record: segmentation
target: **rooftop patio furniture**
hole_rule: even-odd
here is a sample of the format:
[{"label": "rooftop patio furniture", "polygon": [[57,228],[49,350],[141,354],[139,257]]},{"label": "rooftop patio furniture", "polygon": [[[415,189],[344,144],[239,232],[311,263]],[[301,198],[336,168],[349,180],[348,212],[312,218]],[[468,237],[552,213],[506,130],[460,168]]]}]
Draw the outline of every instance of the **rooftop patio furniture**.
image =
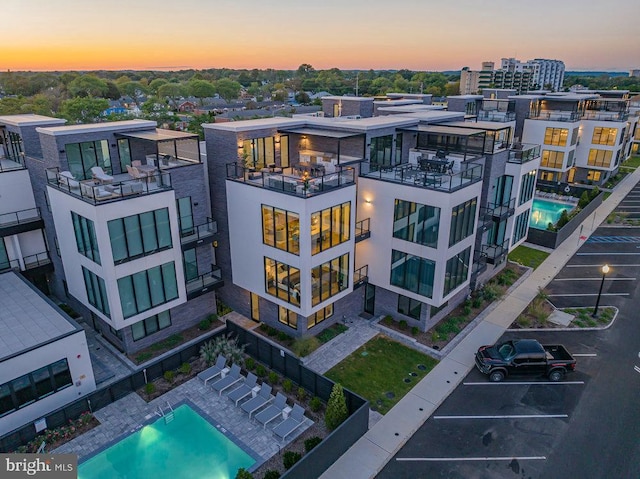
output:
[{"label": "rooftop patio furniture", "polygon": [[216,378],[221,375],[222,372],[225,368],[226,362],[226,358],[222,355],[218,355],[215,365],[199,373],[197,377],[203,381],[206,387],[207,382]]},{"label": "rooftop patio furniture", "polygon": [[211,385],[214,390],[218,392],[220,396],[226,390],[230,388],[242,380],[243,378],[240,373],[241,371],[239,364],[234,364],[231,368],[229,374],[216,381]]},{"label": "rooftop patio furniture", "polygon": [[248,373],[247,377],[241,385],[237,388],[229,392],[227,397],[234,402],[237,408],[239,402],[244,399],[251,395],[254,388],[257,384],[257,376],[252,373]]},{"label": "rooftop patio furniture", "polygon": [[58,176],[58,180],[60,185],[68,186],[70,188],[78,188],[80,184],[73,175],[70,171],[61,171]]},{"label": "rooftop patio furniture", "polygon": [[273,430],[273,433],[280,439],[284,441],[287,436],[293,432],[303,424],[304,420],[304,409],[300,406],[296,404],[293,409],[289,417],[276,426]]},{"label": "rooftop patio furniture", "polygon": [[267,424],[282,415],[284,409],[287,407],[286,398],[285,396],[278,392],[274,402],[254,416],[257,422],[263,425],[263,428],[266,428]]},{"label": "rooftop patio furniture", "polygon": [[241,405],[241,409],[249,414],[250,418],[252,414],[271,402],[272,398],[271,393],[272,387],[263,382],[260,390],[257,396],[250,399]]},{"label": "rooftop patio furniture", "polygon": [[103,169],[99,166],[95,166],[91,168],[91,170],[93,178],[104,184],[105,184],[113,182],[113,177],[105,173]]}]

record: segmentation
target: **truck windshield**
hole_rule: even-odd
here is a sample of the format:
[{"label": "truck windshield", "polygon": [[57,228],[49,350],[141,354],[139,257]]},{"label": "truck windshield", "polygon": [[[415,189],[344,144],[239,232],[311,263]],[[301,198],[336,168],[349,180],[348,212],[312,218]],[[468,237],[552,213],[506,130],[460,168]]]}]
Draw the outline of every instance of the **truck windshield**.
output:
[{"label": "truck windshield", "polygon": [[498,351],[501,357],[505,360],[509,358],[514,355],[515,349],[510,341],[499,346]]}]

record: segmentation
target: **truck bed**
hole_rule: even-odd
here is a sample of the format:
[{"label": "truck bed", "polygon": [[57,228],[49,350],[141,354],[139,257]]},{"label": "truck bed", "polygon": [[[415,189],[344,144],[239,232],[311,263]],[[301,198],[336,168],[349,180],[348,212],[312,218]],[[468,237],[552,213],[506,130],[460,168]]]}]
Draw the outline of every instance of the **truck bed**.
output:
[{"label": "truck bed", "polygon": [[569,361],[574,359],[564,346],[560,345],[543,345],[548,360],[556,360]]}]

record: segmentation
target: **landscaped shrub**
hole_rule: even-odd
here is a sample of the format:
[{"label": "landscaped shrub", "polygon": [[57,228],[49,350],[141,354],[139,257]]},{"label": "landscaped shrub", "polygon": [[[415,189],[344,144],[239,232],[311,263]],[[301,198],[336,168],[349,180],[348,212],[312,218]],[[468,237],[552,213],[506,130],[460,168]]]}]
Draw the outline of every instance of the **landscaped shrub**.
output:
[{"label": "landscaped shrub", "polygon": [[494,301],[498,296],[499,293],[496,287],[490,284],[488,284],[483,287],[482,291],[482,295],[485,301],[490,302]]},{"label": "landscaped shrub", "polygon": [[219,317],[227,314],[233,311],[233,309],[228,306],[218,299],[217,298],[216,304],[217,310],[217,314]]},{"label": "landscaped shrub", "polygon": [[283,463],[284,467],[288,470],[289,469],[297,462],[302,458],[301,454],[293,451],[286,451],[283,456]]},{"label": "landscaped shrub", "polygon": [[557,222],[557,229],[560,229],[568,223],[570,219],[568,213],[566,209],[563,209],[559,218]]},{"label": "landscaped shrub", "polygon": [[289,335],[282,331],[280,331],[277,333],[277,337],[279,341],[286,342],[291,341],[292,339]]},{"label": "landscaped shrub", "polygon": [[247,370],[252,371],[253,371],[256,366],[255,361],[253,358],[249,357],[245,359],[245,366]]},{"label": "landscaped shrub", "polygon": [[312,450],[315,447],[323,441],[320,437],[314,436],[304,441],[305,451],[308,452]]},{"label": "landscaped shrub", "polygon": [[400,330],[406,330],[408,326],[408,324],[406,320],[400,320],[398,326]]},{"label": "landscaped shrub", "polygon": [[392,324],[393,322],[393,317],[390,315],[386,315],[382,320],[383,324],[388,326]]},{"label": "landscaped shrub", "polygon": [[289,393],[292,391],[293,387],[293,382],[289,379],[284,379],[283,384],[283,390],[288,393]]},{"label": "landscaped shrub", "polygon": [[182,363],[179,369],[180,373],[187,375],[191,373],[192,367],[190,363],[186,362],[184,363]]},{"label": "landscaped shrub", "polygon": [[279,377],[277,373],[273,371],[270,371],[268,377],[269,383],[272,385],[277,385],[279,382]]},{"label": "landscaped shrub", "polygon": [[331,431],[338,427],[343,422],[347,419],[348,415],[346,400],[342,386],[336,382],[333,387],[327,404],[327,408],[325,414],[325,423],[328,429]]},{"label": "landscaped shrub", "polygon": [[254,477],[250,472],[243,468],[240,468],[237,473],[235,477],[235,479],[254,479]]},{"label": "landscaped shrub", "polygon": [[154,383],[152,382],[148,382],[150,383],[145,384],[144,391],[145,389],[145,393],[149,396],[156,392],[156,387]]},{"label": "landscaped shrub", "polygon": [[590,200],[589,193],[588,191],[584,191],[581,196],[578,202],[578,207],[581,209],[585,207],[589,204]]},{"label": "landscaped shrub", "polygon": [[463,307],[463,311],[462,311],[465,316],[468,316],[471,312],[471,307],[470,305],[466,305]]},{"label": "landscaped shrub", "polygon": [[267,374],[266,368],[261,364],[258,364],[256,367],[256,375],[261,378],[265,377]]},{"label": "landscaped shrub", "polygon": [[419,328],[417,326],[413,326],[411,329],[411,332],[412,336],[417,336],[419,332]]},{"label": "landscaped shrub", "polygon": [[203,320],[202,320],[199,322],[198,329],[202,331],[208,330],[211,326],[211,322],[208,318]]},{"label": "landscaped shrub", "polygon": [[138,364],[142,363],[152,358],[153,357],[152,353],[148,352],[143,352],[136,355],[135,359]]},{"label": "landscaped shrub", "polygon": [[296,339],[291,347],[292,351],[299,357],[304,357],[308,355],[317,349],[320,345],[320,341],[316,337],[312,336],[301,338]]},{"label": "landscaped shrub", "polygon": [[297,397],[300,401],[304,400],[307,394],[306,390],[304,388],[300,387],[297,390]]},{"label": "landscaped shrub", "polygon": [[314,412],[318,412],[321,409],[322,405],[322,401],[319,397],[315,396],[310,400],[309,405],[310,409]]},{"label": "landscaped shrub", "polygon": [[238,345],[238,338],[232,338],[230,334],[226,336],[219,336],[212,340],[205,343],[200,349],[200,357],[209,365],[213,364],[216,360],[218,355],[223,355],[230,361],[235,364],[242,365],[244,360],[244,350],[247,345]]},{"label": "landscaped shrub", "polygon": [[482,296],[478,295],[473,298],[471,303],[473,308],[477,308],[476,309],[481,307],[483,303],[483,299]]},{"label": "landscaped shrub", "polygon": [[434,343],[439,341],[440,340],[440,336],[437,331],[435,331],[431,333],[431,341],[434,342]]},{"label": "landscaped shrub", "polygon": [[166,381],[170,383],[171,383],[174,381],[175,377],[175,372],[172,370],[167,370],[169,371],[165,371],[163,376]]},{"label": "landscaped shrub", "polygon": [[279,479],[281,476],[279,472],[275,470],[267,470],[264,475],[263,478],[264,479]]},{"label": "landscaped shrub", "polygon": [[591,191],[589,195],[589,197],[590,201],[597,197],[600,193],[598,186],[595,186]]}]

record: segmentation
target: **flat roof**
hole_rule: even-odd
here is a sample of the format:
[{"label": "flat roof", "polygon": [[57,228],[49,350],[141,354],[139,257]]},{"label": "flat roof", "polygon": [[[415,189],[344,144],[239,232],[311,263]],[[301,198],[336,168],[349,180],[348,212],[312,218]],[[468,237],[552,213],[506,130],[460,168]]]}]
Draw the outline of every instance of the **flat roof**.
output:
[{"label": "flat roof", "polygon": [[322,100],[326,99],[333,100],[340,100],[359,101],[364,101],[369,102],[374,101],[374,97],[366,97],[344,96],[333,96],[329,95],[331,96],[326,96],[322,97]]},{"label": "flat roof", "polygon": [[333,118],[326,118],[316,117],[308,119],[307,126],[319,126],[333,128],[348,128],[354,131],[360,131],[364,132],[381,128],[398,127],[417,123],[415,119],[409,119],[400,115],[386,115],[379,116],[360,118],[339,117]]},{"label": "flat roof", "polygon": [[306,123],[306,119],[294,119],[282,117],[269,117],[267,118],[252,119],[219,123],[208,123],[202,124],[202,127],[208,129],[238,132],[250,131],[265,128],[275,128],[291,126],[302,126]]},{"label": "flat roof", "polygon": [[77,324],[64,315],[47,299],[24,279],[14,272],[0,273],[0,361],[60,338],[81,329]]},{"label": "flat roof", "polygon": [[318,136],[340,139],[363,135],[363,132],[353,132],[342,130],[343,131],[310,126],[295,128],[284,128],[279,130],[280,133],[296,134]]},{"label": "flat roof", "polygon": [[42,125],[65,124],[67,120],[34,114],[21,114],[19,115],[10,115],[0,116],[0,123],[13,126],[33,126]]},{"label": "flat roof", "polygon": [[198,138],[198,135],[193,133],[178,131],[163,129],[156,129],[152,130],[148,130],[136,132],[130,132],[118,133],[117,136],[147,140],[156,142],[192,138]]},{"label": "flat roof", "polygon": [[435,104],[428,105],[420,103],[420,104],[403,105],[391,106],[384,106],[378,108],[378,112],[385,112],[408,113],[422,111],[440,111],[445,110],[445,105],[433,105]]},{"label": "flat roof", "polygon": [[409,128],[405,128],[405,130],[418,132],[421,133],[431,133],[452,135],[459,136],[472,136],[480,134],[486,134],[485,130],[455,126],[451,126],[447,125],[420,125],[416,127]]},{"label": "flat roof", "polygon": [[55,136],[68,135],[82,133],[88,133],[110,131],[117,132],[140,129],[154,129],[158,124],[154,121],[136,119],[134,120],[128,120],[112,122],[72,125],[52,127],[43,127],[35,129],[39,133]]}]

